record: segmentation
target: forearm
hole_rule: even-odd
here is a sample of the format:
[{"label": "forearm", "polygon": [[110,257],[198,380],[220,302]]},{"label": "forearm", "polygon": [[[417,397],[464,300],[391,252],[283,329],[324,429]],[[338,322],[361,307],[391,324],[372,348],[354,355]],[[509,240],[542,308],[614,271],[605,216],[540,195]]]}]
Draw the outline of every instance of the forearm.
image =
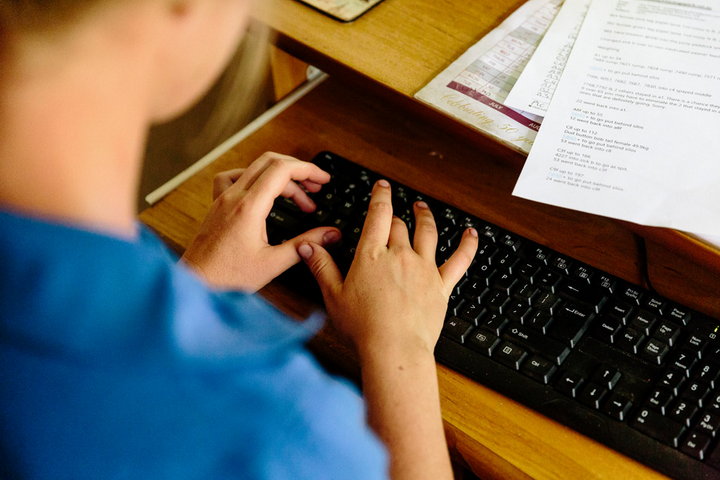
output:
[{"label": "forearm", "polygon": [[361,354],[363,389],[367,401],[369,422],[387,446],[391,459],[391,476],[392,480],[452,479],[452,472],[441,417],[436,367],[433,355],[427,351],[407,353],[379,349],[375,352]]}]

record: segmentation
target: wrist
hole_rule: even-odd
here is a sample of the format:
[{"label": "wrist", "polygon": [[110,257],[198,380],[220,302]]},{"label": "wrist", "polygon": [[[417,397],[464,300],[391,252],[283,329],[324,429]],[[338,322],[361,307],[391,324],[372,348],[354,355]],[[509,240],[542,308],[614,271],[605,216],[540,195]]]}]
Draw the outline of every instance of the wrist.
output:
[{"label": "wrist", "polygon": [[411,335],[399,335],[388,334],[380,338],[361,342],[356,346],[361,366],[383,364],[381,365],[409,366],[425,364],[435,365],[434,352],[434,345],[417,336]]}]

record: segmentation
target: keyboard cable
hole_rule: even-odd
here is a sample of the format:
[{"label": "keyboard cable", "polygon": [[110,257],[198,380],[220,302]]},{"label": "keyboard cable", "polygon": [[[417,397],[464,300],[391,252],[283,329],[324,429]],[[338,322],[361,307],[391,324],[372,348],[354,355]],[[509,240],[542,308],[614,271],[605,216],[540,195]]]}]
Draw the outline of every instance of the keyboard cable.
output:
[{"label": "keyboard cable", "polygon": [[649,272],[646,239],[637,233],[633,233],[637,248],[638,254],[638,262],[642,278],[646,288],[654,294],[658,294],[652,283]]}]

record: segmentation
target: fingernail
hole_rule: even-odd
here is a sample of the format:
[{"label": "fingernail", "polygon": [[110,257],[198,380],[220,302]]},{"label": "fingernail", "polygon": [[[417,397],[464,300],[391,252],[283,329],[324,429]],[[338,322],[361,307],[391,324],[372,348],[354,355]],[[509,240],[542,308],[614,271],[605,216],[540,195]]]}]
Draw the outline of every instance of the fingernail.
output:
[{"label": "fingernail", "polygon": [[303,259],[308,260],[312,257],[313,251],[313,249],[309,244],[305,243],[298,247],[298,253]]},{"label": "fingernail", "polygon": [[427,203],[423,201],[419,201],[415,203],[418,208],[425,209],[429,208]]},{"label": "fingernail", "polygon": [[469,228],[468,231],[470,235],[477,238],[478,237],[478,233],[476,229],[474,228]]},{"label": "fingernail", "polygon": [[324,234],[323,237],[323,243],[325,244],[329,244],[336,243],[340,238],[340,233],[337,231],[332,230],[334,231],[329,231]]},{"label": "fingernail", "polygon": [[378,180],[377,184],[381,186],[386,188],[390,186],[389,182],[388,181],[384,179],[379,179],[381,180]]}]

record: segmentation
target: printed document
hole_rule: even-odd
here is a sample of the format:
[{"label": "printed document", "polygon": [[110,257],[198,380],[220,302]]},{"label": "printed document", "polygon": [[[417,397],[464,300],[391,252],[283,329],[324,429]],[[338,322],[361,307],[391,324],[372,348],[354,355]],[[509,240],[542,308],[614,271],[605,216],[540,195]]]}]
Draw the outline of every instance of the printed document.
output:
[{"label": "printed document", "polygon": [[504,103],[508,106],[544,117],[548,107],[565,67],[567,61],[590,4],[590,0],[565,0],[561,8],[544,37],[507,97]]},{"label": "printed document", "polygon": [[537,138],[514,191],[516,195],[537,201],[648,225],[667,227],[710,236],[720,236],[720,3],[716,0],[593,0]]},{"label": "printed document", "polygon": [[503,102],[560,8],[563,0],[528,0],[497,28],[484,37],[417,93],[415,97],[435,108],[445,112],[465,124],[487,133],[515,149],[527,153],[532,145],[540,125],[541,117],[506,107]]}]

